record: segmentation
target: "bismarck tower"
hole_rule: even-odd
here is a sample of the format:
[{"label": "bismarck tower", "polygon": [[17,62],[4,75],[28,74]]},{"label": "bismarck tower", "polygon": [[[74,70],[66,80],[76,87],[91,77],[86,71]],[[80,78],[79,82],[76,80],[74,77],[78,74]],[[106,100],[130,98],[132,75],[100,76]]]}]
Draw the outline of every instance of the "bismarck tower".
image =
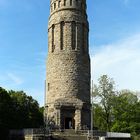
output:
[{"label": "bismarck tower", "polygon": [[86,7],[86,0],[51,0],[50,7],[50,15],[48,27],[48,51],[47,68],[46,97],[45,112],[47,121],[52,123],[56,126],[63,129],[75,129],[79,130],[84,129],[90,129],[91,114],[90,107],[91,107],[90,100],[90,65],[89,50],[88,39],[89,25],[87,20]]}]

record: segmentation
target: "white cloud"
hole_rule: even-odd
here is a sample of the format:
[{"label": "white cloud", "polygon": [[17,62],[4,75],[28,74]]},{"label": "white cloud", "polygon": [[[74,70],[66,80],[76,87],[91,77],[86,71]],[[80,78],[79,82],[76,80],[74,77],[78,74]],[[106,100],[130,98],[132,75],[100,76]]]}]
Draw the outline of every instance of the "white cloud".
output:
[{"label": "white cloud", "polygon": [[23,82],[21,78],[20,78],[16,75],[12,73],[8,73],[7,75],[10,81],[15,85],[21,85]]},{"label": "white cloud", "polygon": [[122,89],[140,90],[140,84],[139,86],[140,80],[140,34],[136,34],[128,38],[121,40],[116,43],[108,45],[100,46],[95,46],[99,48],[97,52],[96,51],[94,55],[91,54],[92,72],[92,79],[94,79],[94,82],[97,83],[97,80],[101,75],[106,74],[113,78],[114,78],[115,82],[116,82],[117,88]]},{"label": "white cloud", "polygon": [[24,88],[22,88],[24,83],[23,79],[18,75],[14,72],[6,72],[0,71],[0,86],[8,90],[12,90],[10,89],[15,90],[21,90]]}]

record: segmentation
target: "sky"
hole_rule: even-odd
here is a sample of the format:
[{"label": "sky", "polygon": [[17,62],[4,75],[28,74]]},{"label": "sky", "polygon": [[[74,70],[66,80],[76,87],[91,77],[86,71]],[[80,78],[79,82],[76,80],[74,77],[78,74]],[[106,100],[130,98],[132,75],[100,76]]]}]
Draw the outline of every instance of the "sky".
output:
[{"label": "sky", "polygon": [[[46,65],[48,40],[47,37],[47,27],[49,15],[49,8],[50,0],[0,0],[0,86],[9,90],[23,90],[29,95],[33,96],[37,100],[41,106],[44,104],[44,91],[46,75]],[[140,0],[87,0],[87,8],[88,18],[90,26],[89,39],[89,43],[91,62],[91,78],[94,82],[94,84],[97,84],[98,79],[101,75],[106,74],[110,77],[113,78],[116,84],[116,88],[120,90],[123,89],[129,89],[135,91],[140,91],[140,21]]]}]

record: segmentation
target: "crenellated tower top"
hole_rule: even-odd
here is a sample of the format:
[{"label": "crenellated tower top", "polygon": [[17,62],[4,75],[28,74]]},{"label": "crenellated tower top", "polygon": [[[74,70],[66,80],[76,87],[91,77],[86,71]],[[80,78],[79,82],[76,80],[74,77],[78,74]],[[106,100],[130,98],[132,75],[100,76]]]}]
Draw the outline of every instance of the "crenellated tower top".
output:
[{"label": "crenellated tower top", "polygon": [[86,0],[51,0],[50,7],[50,11],[52,15],[54,12],[66,9],[75,10],[81,11],[82,13],[86,14]]},{"label": "crenellated tower top", "polygon": [[49,42],[49,52],[57,52],[57,53],[63,50],[67,50],[65,51],[71,50],[73,51],[74,50],[82,52],[83,51],[88,53],[88,32],[89,28],[86,11],[86,0],[51,0],[50,2],[50,6],[51,8],[49,22],[48,26]]}]

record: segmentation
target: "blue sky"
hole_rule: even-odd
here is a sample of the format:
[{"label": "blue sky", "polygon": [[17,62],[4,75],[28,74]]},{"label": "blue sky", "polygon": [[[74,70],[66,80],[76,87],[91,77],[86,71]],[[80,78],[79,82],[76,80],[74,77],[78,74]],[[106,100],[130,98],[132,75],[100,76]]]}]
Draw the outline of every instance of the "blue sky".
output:
[{"label": "blue sky", "polygon": [[[24,90],[28,95],[32,95],[42,106],[44,102],[44,85],[46,70],[47,44],[47,26],[49,14],[49,0],[0,0],[0,86],[1,86],[7,89],[20,90]],[[87,0],[88,11],[88,17],[90,25],[90,49],[92,73],[92,78],[96,84],[98,78],[103,74],[107,74],[115,80],[117,89],[130,89],[136,91],[140,91],[140,85],[139,87],[140,79],[140,13],[140,0]]]}]

